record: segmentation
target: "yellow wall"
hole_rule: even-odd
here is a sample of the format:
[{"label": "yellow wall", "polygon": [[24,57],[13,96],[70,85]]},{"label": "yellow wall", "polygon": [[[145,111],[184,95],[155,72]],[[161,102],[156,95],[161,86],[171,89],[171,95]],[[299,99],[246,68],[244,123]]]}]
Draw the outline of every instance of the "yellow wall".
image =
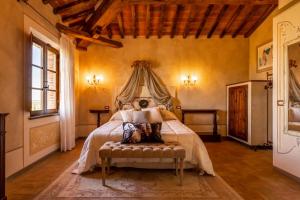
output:
[{"label": "yellow wall", "polygon": [[279,0],[278,2],[279,6],[278,4],[279,9],[282,8],[293,1],[296,1],[294,0]]},{"label": "yellow wall", "polygon": [[[30,8],[23,3],[13,0],[1,1],[0,36],[0,58],[1,62],[0,69],[0,89],[1,93],[0,98],[0,112],[6,112],[10,113],[7,119],[6,127],[7,131],[6,138],[6,150],[7,154],[6,165],[7,175],[11,175],[25,166],[27,157],[29,154],[29,149],[27,155],[24,149],[29,146],[30,137],[28,132],[34,127],[33,120],[28,120],[28,113],[24,111],[25,81],[27,78],[24,74],[25,60],[27,53],[25,50],[25,40],[26,36],[25,32],[30,29],[26,30],[25,15],[29,18],[42,29],[44,35],[45,31],[54,37],[58,37],[57,31],[42,17],[38,15]],[[53,15],[52,9],[50,5],[45,5],[40,1],[29,1],[35,8],[35,9],[40,11],[50,22],[55,24],[59,19],[58,17]],[[44,123],[39,123],[40,128],[50,123],[48,119],[42,122]],[[40,157],[30,158],[28,157],[29,161],[32,162]],[[47,135],[47,131],[39,130],[46,134],[42,136]]]},{"label": "yellow wall", "polygon": [[258,73],[256,70],[257,62],[257,47],[265,43],[269,42],[273,40],[273,19],[275,16],[277,11],[285,6],[295,0],[279,0],[278,3],[278,9],[275,9],[271,15],[267,17],[267,18],[255,31],[249,38],[249,79],[252,80],[266,79],[266,74],[267,72],[271,73],[273,71],[271,70],[267,71]]},{"label": "yellow wall", "polygon": [[[168,38],[158,39],[145,39],[143,38],[133,39],[129,37],[123,40],[124,47],[119,49],[104,47],[97,45],[91,45],[86,52],[80,52],[80,77],[79,82],[80,88],[79,119],[80,135],[84,135],[94,128],[96,120],[94,116],[87,111],[92,108],[102,108],[106,105],[112,107],[117,91],[127,80],[132,72],[131,65],[134,60],[141,59],[152,61],[154,65],[153,69],[161,78],[166,85],[171,88],[177,88],[177,94],[183,108],[216,108],[222,110],[219,123],[225,125],[226,121],[225,117],[226,103],[226,84],[248,80],[249,73],[248,66],[248,39],[241,38],[233,39],[229,38],[221,39],[217,38],[209,39],[196,39],[192,38],[188,39],[177,38],[173,39]],[[199,78],[198,85],[193,88],[187,88],[180,86],[180,76],[183,74],[196,74]],[[86,83],[85,76],[96,74],[103,74],[104,78],[103,86],[97,88],[89,87]],[[224,132],[224,126],[222,132]]]},{"label": "yellow wall", "polygon": [[[268,42],[272,41],[273,36],[272,35],[272,26],[273,28],[272,22],[275,10],[256,30],[249,38],[249,79],[252,80],[259,80],[266,79],[266,75],[267,71],[266,71],[264,72],[257,72],[256,68],[257,66],[257,47]],[[272,70],[269,70],[268,72],[272,72]]]},{"label": "yellow wall", "polygon": [[[1,62],[0,69],[0,89],[1,93],[0,98],[0,112],[9,112],[10,114],[7,120],[7,125],[6,150],[8,151],[23,146],[23,86],[23,65],[24,67],[23,58],[23,14],[22,6],[14,0],[6,1],[1,3],[2,8],[0,22],[0,48],[0,58]],[[7,44],[8,40],[11,43]]]}]

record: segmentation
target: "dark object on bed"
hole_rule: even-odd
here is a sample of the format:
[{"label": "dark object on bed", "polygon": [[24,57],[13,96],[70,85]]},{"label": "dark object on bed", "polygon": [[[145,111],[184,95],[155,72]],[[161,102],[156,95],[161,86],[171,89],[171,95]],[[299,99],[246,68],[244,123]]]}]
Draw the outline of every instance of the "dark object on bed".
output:
[{"label": "dark object on bed", "polygon": [[9,114],[5,113],[0,113],[0,200],[6,200],[7,198],[5,194],[5,180],[6,182],[5,173],[5,132],[6,134],[5,125],[5,117]]},{"label": "dark object on bed", "polygon": [[124,122],[123,125],[123,137],[121,143],[125,144],[128,143],[137,143],[148,142],[155,143],[155,142],[159,143],[163,143],[163,141],[160,133],[162,124],[160,123],[151,123],[153,124],[147,123],[142,123],[136,124],[128,122]]},{"label": "dark object on bed", "polygon": [[147,108],[149,104],[149,102],[147,100],[143,99],[139,101],[139,106],[142,108]]}]

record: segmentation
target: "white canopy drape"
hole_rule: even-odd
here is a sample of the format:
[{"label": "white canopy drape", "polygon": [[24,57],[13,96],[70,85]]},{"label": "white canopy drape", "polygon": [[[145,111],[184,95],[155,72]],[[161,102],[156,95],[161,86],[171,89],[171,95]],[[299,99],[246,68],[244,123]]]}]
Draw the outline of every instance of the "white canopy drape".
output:
[{"label": "white canopy drape", "polygon": [[156,103],[159,103],[165,105],[169,110],[173,110],[173,105],[172,98],[167,88],[158,76],[158,75],[154,73],[151,68],[151,63],[147,61],[142,60],[138,60],[134,62],[132,66],[134,69],[131,76],[125,86],[117,97],[115,103],[117,109],[121,109],[123,104],[127,103],[132,102],[132,101],[136,95],[140,87],[141,80],[144,80],[145,85],[149,91],[150,94]]},{"label": "white canopy drape", "polygon": [[71,40],[66,36],[62,34],[60,41],[60,110],[60,119],[61,151],[66,151],[70,150],[75,147],[75,114],[74,91],[74,47]]}]

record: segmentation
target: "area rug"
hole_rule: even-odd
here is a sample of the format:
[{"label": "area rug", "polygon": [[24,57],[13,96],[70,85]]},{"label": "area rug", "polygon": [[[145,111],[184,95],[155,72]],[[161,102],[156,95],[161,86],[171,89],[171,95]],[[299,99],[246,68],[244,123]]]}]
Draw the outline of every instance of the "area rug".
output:
[{"label": "area rug", "polygon": [[238,200],[242,199],[222,178],[217,175],[216,177],[206,176],[200,176],[193,170],[185,170],[183,182],[183,186],[179,186],[179,182],[178,177],[174,175],[174,170],[167,170],[123,168],[113,168],[112,173],[107,177],[106,182],[107,186],[102,186],[100,169],[83,175],[72,174],[71,172],[75,165],[73,165],[68,169],[42,192],[34,199],[39,200],[44,200],[73,199],[77,200],[82,199],[88,200],[93,199],[105,199],[109,200],[116,199],[152,199],[191,199]]}]

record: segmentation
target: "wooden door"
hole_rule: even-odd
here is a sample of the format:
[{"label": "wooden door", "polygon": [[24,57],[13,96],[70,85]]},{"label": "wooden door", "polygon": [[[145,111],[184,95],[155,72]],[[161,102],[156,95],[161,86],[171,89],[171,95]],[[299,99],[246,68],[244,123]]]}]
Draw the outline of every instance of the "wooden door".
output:
[{"label": "wooden door", "polygon": [[229,128],[229,132],[228,134],[242,140],[247,141],[248,141],[248,85],[242,85],[244,86],[240,86],[229,88],[229,112],[229,125],[228,123]]}]

